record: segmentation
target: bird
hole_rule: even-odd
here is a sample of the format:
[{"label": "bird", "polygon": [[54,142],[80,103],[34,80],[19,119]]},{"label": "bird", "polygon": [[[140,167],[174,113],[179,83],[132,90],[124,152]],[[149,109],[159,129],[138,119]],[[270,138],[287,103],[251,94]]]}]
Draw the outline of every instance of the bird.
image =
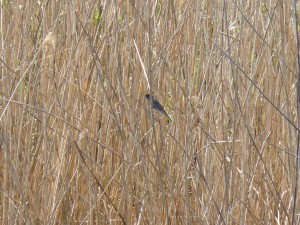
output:
[{"label": "bird", "polygon": [[166,112],[163,107],[160,103],[155,97],[150,95],[151,94],[146,94],[145,96],[147,101],[152,107],[154,109],[160,112],[170,119],[171,121],[171,119]]}]

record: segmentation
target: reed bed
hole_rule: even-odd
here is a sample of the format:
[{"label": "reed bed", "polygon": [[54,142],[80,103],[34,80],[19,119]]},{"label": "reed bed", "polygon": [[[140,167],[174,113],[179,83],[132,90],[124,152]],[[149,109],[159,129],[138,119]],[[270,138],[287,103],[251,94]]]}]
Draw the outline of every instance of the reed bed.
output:
[{"label": "reed bed", "polygon": [[[0,162],[0,224],[299,224],[299,197],[296,160],[297,156],[298,119],[297,110],[297,46],[292,1],[205,1],[181,0],[175,1],[93,0],[73,1],[1,1],[0,50],[1,61]],[[172,120],[152,110],[144,99],[147,93],[155,95],[163,105]]]}]

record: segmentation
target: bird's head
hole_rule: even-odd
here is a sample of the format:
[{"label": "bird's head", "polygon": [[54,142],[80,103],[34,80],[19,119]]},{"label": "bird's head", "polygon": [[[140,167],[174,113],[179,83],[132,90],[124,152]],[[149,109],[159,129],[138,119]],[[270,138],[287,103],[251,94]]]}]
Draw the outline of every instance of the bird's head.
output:
[{"label": "bird's head", "polygon": [[148,101],[150,101],[151,96],[149,95],[151,94],[146,94],[145,96]]}]

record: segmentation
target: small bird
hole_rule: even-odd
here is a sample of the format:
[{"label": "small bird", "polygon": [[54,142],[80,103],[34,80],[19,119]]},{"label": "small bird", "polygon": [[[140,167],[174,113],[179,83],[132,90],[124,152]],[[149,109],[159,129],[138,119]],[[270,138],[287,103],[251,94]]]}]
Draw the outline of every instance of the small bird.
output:
[{"label": "small bird", "polygon": [[171,119],[166,112],[163,107],[157,99],[149,94],[146,94],[145,96],[147,100],[147,101],[151,106],[152,104],[153,109],[154,109],[162,113],[166,116],[171,120]]}]

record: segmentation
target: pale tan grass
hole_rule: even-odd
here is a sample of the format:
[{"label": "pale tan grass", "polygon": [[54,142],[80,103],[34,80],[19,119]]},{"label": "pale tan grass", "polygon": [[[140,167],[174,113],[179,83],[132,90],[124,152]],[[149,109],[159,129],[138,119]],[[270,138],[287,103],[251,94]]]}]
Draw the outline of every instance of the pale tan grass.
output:
[{"label": "pale tan grass", "polygon": [[[299,195],[297,195],[295,213],[293,215],[294,188],[296,184],[297,112],[297,64],[295,59],[297,53],[290,2],[278,1],[134,1],[27,1],[23,3],[7,2],[0,6],[1,22],[0,56],[1,84],[0,142],[1,146],[0,189],[1,224],[284,224],[299,223]],[[149,92],[157,96],[173,120],[168,122],[164,116],[151,111],[144,97]]]}]

